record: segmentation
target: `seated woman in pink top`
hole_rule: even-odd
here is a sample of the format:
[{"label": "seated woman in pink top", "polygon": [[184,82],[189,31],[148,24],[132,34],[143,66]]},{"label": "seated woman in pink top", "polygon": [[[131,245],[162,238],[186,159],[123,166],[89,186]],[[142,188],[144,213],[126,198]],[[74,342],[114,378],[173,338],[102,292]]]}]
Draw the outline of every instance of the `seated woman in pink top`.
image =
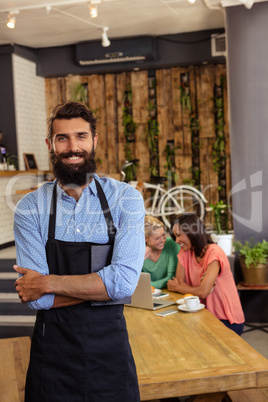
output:
[{"label": "seated woman in pink top", "polygon": [[176,273],[176,277],[168,281],[167,288],[171,291],[176,291],[184,294],[189,293],[198,296],[205,305],[207,309],[228,327],[240,335],[242,334],[245,320],[244,315],[228,259],[224,252],[218,245],[213,243],[211,236],[206,233],[205,226],[197,216],[193,214],[183,214],[175,219],[173,224],[172,231],[176,241],[181,247],[178,257],[178,264]]}]

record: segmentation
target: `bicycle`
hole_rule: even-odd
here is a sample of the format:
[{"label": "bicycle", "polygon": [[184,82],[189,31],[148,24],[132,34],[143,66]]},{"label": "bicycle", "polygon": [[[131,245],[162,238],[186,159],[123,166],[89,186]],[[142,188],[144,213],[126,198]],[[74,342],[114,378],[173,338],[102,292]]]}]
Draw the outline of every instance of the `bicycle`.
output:
[{"label": "bicycle", "polygon": [[[145,213],[147,215],[151,215],[161,219],[168,229],[170,228],[172,220],[178,215],[183,213],[190,212],[196,214],[202,220],[204,220],[206,211],[205,205],[207,201],[203,194],[194,187],[187,185],[183,185],[172,187],[167,190],[163,188],[163,184],[167,179],[164,177],[157,177],[158,183],[156,184],[143,182],[133,181],[128,182],[131,186],[137,188],[144,193]],[[126,175],[124,171],[127,167],[136,163],[140,160],[136,159],[131,161],[125,161],[121,168],[122,181],[125,181]]]}]

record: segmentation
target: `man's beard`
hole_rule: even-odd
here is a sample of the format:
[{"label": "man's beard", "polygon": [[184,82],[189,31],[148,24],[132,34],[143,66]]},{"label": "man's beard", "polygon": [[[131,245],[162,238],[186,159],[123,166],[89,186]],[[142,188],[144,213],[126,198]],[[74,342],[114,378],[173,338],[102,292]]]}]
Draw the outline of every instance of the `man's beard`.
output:
[{"label": "man's beard", "polygon": [[[69,186],[67,187],[78,186],[83,186],[91,181],[93,174],[96,170],[95,154],[94,147],[90,153],[85,151],[79,152],[73,152],[63,153],[56,155],[53,149],[50,152],[50,158],[52,165],[53,172],[55,176],[63,186]],[[72,156],[84,157],[84,161],[81,163],[73,164],[69,164],[62,162],[63,158],[73,157]]]}]

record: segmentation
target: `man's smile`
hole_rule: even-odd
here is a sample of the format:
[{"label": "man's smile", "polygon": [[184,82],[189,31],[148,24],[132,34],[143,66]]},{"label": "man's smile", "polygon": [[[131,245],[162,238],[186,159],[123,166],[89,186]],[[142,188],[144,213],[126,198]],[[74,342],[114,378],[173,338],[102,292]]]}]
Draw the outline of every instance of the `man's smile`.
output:
[{"label": "man's smile", "polygon": [[67,163],[71,163],[70,164],[79,162],[83,160],[83,158],[82,157],[73,155],[74,156],[65,157],[63,160],[67,161]]},{"label": "man's smile", "polygon": [[63,154],[59,154],[60,160],[66,164],[72,165],[73,164],[77,164],[84,161],[84,153],[61,153]]}]

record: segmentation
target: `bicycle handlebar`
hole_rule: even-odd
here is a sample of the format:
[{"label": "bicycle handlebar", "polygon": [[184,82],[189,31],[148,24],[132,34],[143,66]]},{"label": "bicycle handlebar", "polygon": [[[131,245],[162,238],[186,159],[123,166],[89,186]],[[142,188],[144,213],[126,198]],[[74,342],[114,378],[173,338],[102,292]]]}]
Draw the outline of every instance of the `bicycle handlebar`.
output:
[{"label": "bicycle handlebar", "polygon": [[126,168],[127,167],[132,165],[140,161],[138,160],[140,159],[135,159],[128,161],[127,159],[121,167],[120,172],[122,176],[122,179],[121,179],[123,182],[126,176],[126,173],[124,171]]},{"label": "bicycle handlebar", "polygon": [[120,170],[121,172],[124,171],[125,168],[134,164],[140,161],[138,160],[140,159],[134,159],[129,161],[127,160],[125,161],[123,165],[122,165]]}]

